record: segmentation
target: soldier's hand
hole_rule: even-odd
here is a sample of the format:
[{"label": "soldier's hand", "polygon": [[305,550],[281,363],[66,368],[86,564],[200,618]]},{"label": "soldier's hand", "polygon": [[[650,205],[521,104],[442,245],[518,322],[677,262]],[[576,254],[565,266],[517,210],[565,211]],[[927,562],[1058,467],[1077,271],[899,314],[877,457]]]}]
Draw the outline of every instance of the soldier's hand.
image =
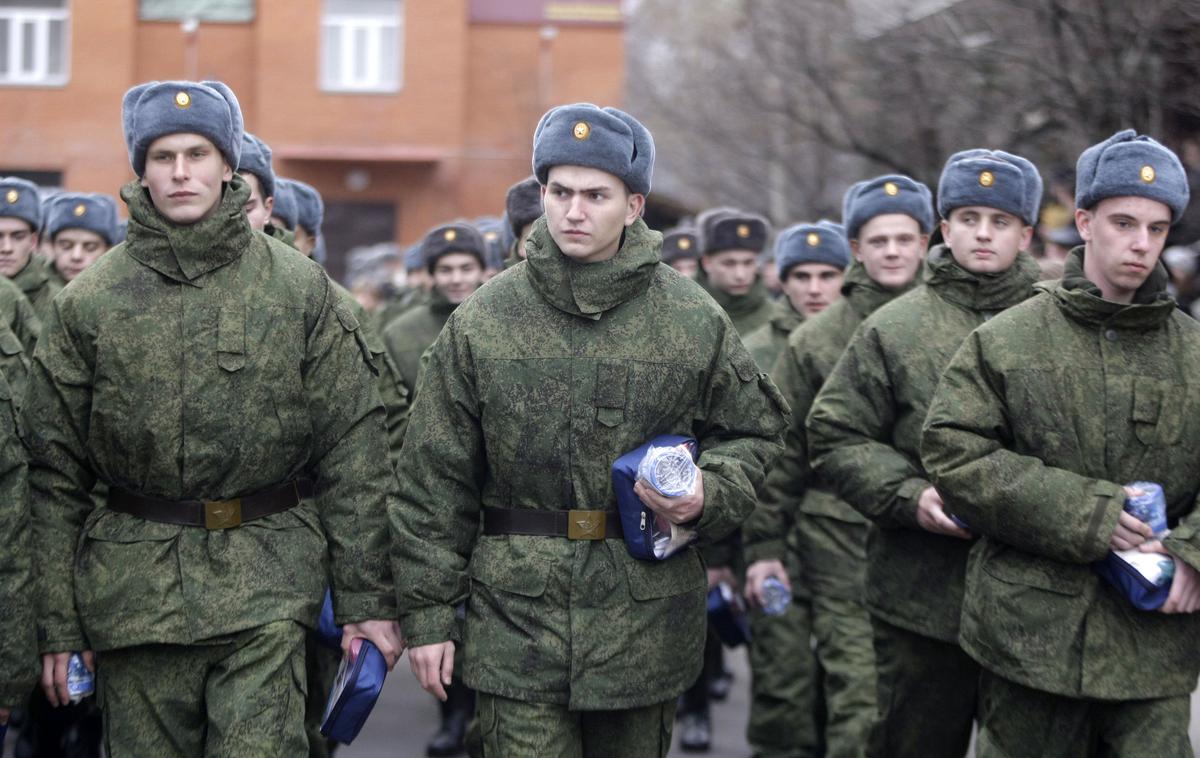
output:
[{"label": "soldier's hand", "polygon": [[932,533],[969,540],[973,537],[971,532],[959,526],[946,514],[943,500],[934,487],[927,487],[919,497],[917,507],[917,521],[922,528]]},{"label": "soldier's hand", "polygon": [[[66,705],[70,702],[67,684],[67,678],[69,663],[72,653],[68,652],[48,653],[42,655],[42,670],[41,685],[48,701],[54,707]],[[88,671],[95,672],[94,653],[86,649],[81,655]]]},{"label": "soldier's hand", "polygon": [[1122,511],[1119,516],[1118,522],[1109,542],[1110,549],[1117,551],[1133,549],[1153,539],[1153,533],[1149,525],[1129,513]]},{"label": "soldier's hand", "polygon": [[676,497],[666,497],[639,479],[634,486],[634,492],[646,506],[672,523],[677,525],[693,521],[701,516],[704,506],[704,494],[702,472],[698,470],[695,486],[692,493]]},{"label": "soldier's hand", "polygon": [[409,654],[410,665],[414,674],[422,688],[443,702],[447,700],[446,687],[450,687],[454,666],[454,643],[450,641],[411,648]]},{"label": "soldier's hand", "polygon": [[1166,601],[1159,611],[1163,613],[1174,614],[1192,613],[1200,609],[1200,573],[1182,560],[1172,555],[1158,539],[1140,545],[1139,551],[1158,553],[1170,556],[1174,562],[1175,568],[1170,591]]},{"label": "soldier's hand", "polygon": [[388,670],[392,670],[404,650],[404,644],[398,622],[389,620],[368,620],[344,625],[341,646],[344,654],[348,654],[352,640],[357,637],[366,639],[373,643],[386,659]]},{"label": "soldier's hand", "polygon": [[761,608],[765,606],[764,584],[767,579],[773,577],[780,581],[791,591],[790,579],[781,561],[773,559],[756,561],[749,566],[746,572],[746,598],[753,607]]}]

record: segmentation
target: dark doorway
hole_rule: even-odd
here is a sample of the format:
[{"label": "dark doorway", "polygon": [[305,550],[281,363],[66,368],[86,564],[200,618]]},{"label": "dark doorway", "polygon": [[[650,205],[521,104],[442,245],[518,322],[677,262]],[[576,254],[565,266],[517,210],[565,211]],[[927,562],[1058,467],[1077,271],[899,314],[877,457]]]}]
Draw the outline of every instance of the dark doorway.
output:
[{"label": "dark doorway", "polygon": [[395,241],[397,214],[395,204],[380,202],[329,201],[326,205],[322,230],[325,237],[327,252],[326,269],[332,278],[348,286],[344,280],[347,251],[357,247]]}]

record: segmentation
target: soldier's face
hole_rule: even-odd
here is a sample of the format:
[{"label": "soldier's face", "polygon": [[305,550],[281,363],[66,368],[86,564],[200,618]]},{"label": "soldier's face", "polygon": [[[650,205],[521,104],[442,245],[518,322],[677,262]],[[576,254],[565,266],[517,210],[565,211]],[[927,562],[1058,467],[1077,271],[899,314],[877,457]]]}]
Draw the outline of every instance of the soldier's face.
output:
[{"label": "soldier's face", "polygon": [[184,225],[193,224],[210,216],[219,204],[224,183],[231,180],[233,173],[222,154],[210,140],[198,134],[179,133],[159,137],[148,148],[145,171],[140,183],[148,191],[157,211],[174,223]]},{"label": "soldier's face", "polygon": [[783,290],[795,310],[807,316],[813,316],[826,308],[841,296],[840,291],[844,274],[843,270],[831,265],[818,263],[801,263],[791,267],[782,281]]},{"label": "soldier's face", "polygon": [[53,241],[54,265],[62,277],[69,282],[94,263],[108,248],[104,238],[92,231],[81,229],[63,229],[56,234]]},{"label": "soldier's face", "polygon": [[913,281],[919,271],[928,243],[928,235],[921,234],[918,222],[907,214],[882,214],[871,219],[859,229],[857,238],[851,241],[851,247],[855,260],[861,262],[870,278],[887,289],[901,289]]},{"label": "soldier's face", "polygon": [[316,238],[307,231],[301,224],[297,224],[293,231],[294,233],[294,242],[297,249],[306,256],[311,257],[316,244]]},{"label": "soldier's face", "polygon": [[274,198],[270,197],[264,198],[262,192],[262,184],[256,175],[248,173],[240,173],[248,185],[251,191],[251,195],[244,207],[251,227],[257,230],[263,230],[271,218]]},{"label": "soldier's face", "polygon": [[1028,249],[1034,230],[1015,215],[997,209],[980,206],[969,206],[952,209],[948,219],[941,221],[941,230],[944,238],[958,264],[968,271],[976,274],[999,273],[1011,267],[1020,251]]},{"label": "soldier's face", "polygon": [[689,278],[695,278],[698,271],[699,265],[698,261],[692,258],[682,258],[671,262],[669,265],[681,274]]},{"label": "soldier's face", "polygon": [[484,270],[477,257],[468,253],[448,253],[439,257],[434,265],[432,273],[433,287],[451,303],[458,304],[462,302],[484,282]]},{"label": "soldier's face", "polygon": [[1163,250],[1170,225],[1171,211],[1164,203],[1142,197],[1128,196],[1104,199],[1090,210],[1076,209],[1076,225],[1085,243],[1084,272],[1088,279],[1099,287],[1104,298],[1116,302],[1128,303],[1153,270]]},{"label": "soldier's face", "polygon": [[758,277],[758,255],[755,251],[734,249],[706,255],[701,258],[701,264],[710,282],[714,287],[731,295],[744,295],[750,291]]},{"label": "soldier's face", "polygon": [[10,278],[21,272],[28,262],[38,243],[38,236],[27,221],[12,217],[0,217],[0,274]]},{"label": "soldier's face", "polygon": [[610,259],[617,254],[624,229],[636,221],[644,206],[644,195],[630,193],[622,181],[613,175],[594,168],[564,165],[551,168],[547,178],[547,185],[542,188],[542,197],[550,232],[563,255],[579,263],[593,263]]}]

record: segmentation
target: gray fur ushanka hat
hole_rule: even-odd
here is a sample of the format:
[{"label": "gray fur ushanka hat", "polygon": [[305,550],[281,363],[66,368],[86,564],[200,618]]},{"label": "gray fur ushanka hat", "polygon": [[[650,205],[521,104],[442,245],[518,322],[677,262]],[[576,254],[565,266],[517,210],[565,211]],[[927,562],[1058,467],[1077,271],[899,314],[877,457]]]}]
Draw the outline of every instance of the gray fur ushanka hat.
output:
[{"label": "gray fur ushanka hat", "polygon": [[531,176],[511,186],[506,193],[506,203],[505,216],[510,227],[514,238],[519,238],[525,226],[537,220],[544,212],[541,194],[541,186],[536,177]]},{"label": "gray fur ushanka hat", "polygon": [[320,194],[314,187],[299,180],[288,179],[294,197],[297,211],[296,226],[302,228],[310,235],[316,237],[320,235],[323,222],[324,208],[323,200]]},{"label": "gray fur ushanka hat", "polygon": [[856,239],[861,228],[877,216],[888,214],[905,214],[917,221],[922,234],[930,234],[934,224],[934,215],[932,193],[926,185],[907,176],[898,174],[888,174],[855,183],[844,193],[842,218],[847,239]]},{"label": "gray fur ushanka hat", "polygon": [[14,217],[28,222],[34,232],[38,231],[42,225],[43,217],[43,210],[37,187],[33,182],[17,177],[2,177],[0,181],[0,217]]},{"label": "gray fur ushanka hat", "polygon": [[134,86],[125,93],[122,106],[124,134],[132,167],[137,176],[144,176],[147,149],[156,139],[170,134],[193,133],[206,137],[220,150],[233,170],[238,170],[244,129],[242,112],[236,96],[225,84],[215,81],[177,81],[159,82],[155,81]]},{"label": "gray fur ushanka hat", "polygon": [[701,252],[698,237],[692,229],[684,227],[677,227],[664,233],[661,256],[663,262],[669,264],[677,260],[698,260],[701,256]]},{"label": "gray fur ushanka hat", "polygon": [[45,227],[45,234],[51,239],[64,229],[81,229],[93,232],[102,237],[110,247],[118,242],[118,222],[116,202],[109,195],[85,193],[62,193],[55,196],[48,204]]},{"label": "gray fur ushanka hat", "polygon": [[276,196],[276,180],[272,165],[272,151],[260,138],[248,132],[244,132],[243,138],[239,172],[252,174],[258,178],[261,186],[264,199]]},{"label": "gray fur ushanka hat", "polygon": [[1173,224],[1180,219],[1189,202],[1190,192],[1184,168],[1174,152],[1148,136],[1140,136],[1131,128],[1116,133],[1104,141],[1088,148],[1078,158],[1076,170],[1076,206],[1081,209],[1091,209],[1102,200],[1110,197],[1139,196],[1162,202],[1171,209]]},{"label": "gray fur ushanka hat", "polygon": [[851,258],[849,243],[842,225],[823,219],[815,223],[800,223],[787,228],[780,233],[775,244],[775,257],[777,269],[781,279],[786,277],[789,270],[796,265],[808,263],[818,263],[833,266],[843,270],[849,265]]},{"label": "gray fur ushanka hat", "polygon": [[710,255],[730,250],[745,250],[760,253],[766,248],[770,229],[768,222],[761,216],[726,207],[719,207],[704,211],[697,216],[696,222],[702,255]]},{"label": "gray fur ushanka hat", "polygon": [[275,183],[274,203],[271,215],[281,220],[289,231],[294,229],[297,223],[298,212],[294,189],[291,180],[279,176]]},{"label": "gray fur ushanka hat", "polygon": [[450,253],[463,253],[475,256],[483,267],[487,267],[487,244],[482,235],[468,223],[456,222],[439,226],[427,233],[420,245],[420,256],[427,270],[432,272],[439,258]]},{"label": "gray fur ushanka hat", "polygon": [[619,177],[632,193],[645,195],[650,192],[655,153],[652,135],[641,123],[627,113],[612,107],[601,108],[588,102],[554,107],[544,114],[536,128],[533,141],[533,170],[539,184],[546,185],[551,167],[559,165],[577,165],[598,169]]},{"label": "gray fur ushanka hat", "polygon": [[955,208],[967,206],[982,206],[1010,213],[1020,218],[1028,225],[1035,225],[1038,217],[1043,189],[1043,182],[1035,166],[1025,158],[999,150],[973,149],[952,154],[946,163],[939,181],[937,205],[939,215],[945,220]]}]

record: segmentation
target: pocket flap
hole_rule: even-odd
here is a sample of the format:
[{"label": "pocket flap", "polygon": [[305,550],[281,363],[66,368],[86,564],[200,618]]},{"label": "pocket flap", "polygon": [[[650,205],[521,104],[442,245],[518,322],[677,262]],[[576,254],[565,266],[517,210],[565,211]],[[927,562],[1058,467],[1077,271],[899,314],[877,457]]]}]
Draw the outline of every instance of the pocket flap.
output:
[{"label": "pocket flap", "polygon": [[244,367],[246,356],[246,311],[244,305],[229,305],[221,308],[219,313],[217,346],[218,362],[221,368],[230,371],[237,371]]},{"label": "pocket flap", "polygon": [[624,409],[626,405],[626,394],[628,375],[628,367],[625,363],[603,362],[597,366],[597,374],[596,385],[593,398],[594,405],[599,408],[613,408]]},{"label": "pocket flap", "polygon": [[549,563],[532,549],[529,541],[547,539],[540,537],[513,536],[480,538],[468,566],[468,573],[472,580],[491,588],[527,597],[538,597],[545,593]]},{"label": "pocket flap", "polygon": [[20,354],[23,350],[22,345],[19,339],[11,329],[5,328],[0,333],[0,353],[9,356]]},{"label": "pocket flap", "polygon": [[180,525],[152,521],[106,509],[99,509],[95,518],[85,529],[85,534],[88,539],[106,542],[133,543],[171,540],[178,536],[184,527]]},{"label": "pocket flap", "polygon": [[1087,566],[1064,563],[1010,549],[1006,549],[984,561],[983,570],[991,576],[1005,583],[1030,587],[1064,595],[1078,595],[1092,575]]},{"label": "pocket flap", "polygon": [[659,599],[696,591],[704,591],[707,586],[707,576],[697,550],[689,548],[680,554],[663,561],[641,561],[629,558],[626,563],[626,569],[631,596],[636,600],[648,600]]}]

